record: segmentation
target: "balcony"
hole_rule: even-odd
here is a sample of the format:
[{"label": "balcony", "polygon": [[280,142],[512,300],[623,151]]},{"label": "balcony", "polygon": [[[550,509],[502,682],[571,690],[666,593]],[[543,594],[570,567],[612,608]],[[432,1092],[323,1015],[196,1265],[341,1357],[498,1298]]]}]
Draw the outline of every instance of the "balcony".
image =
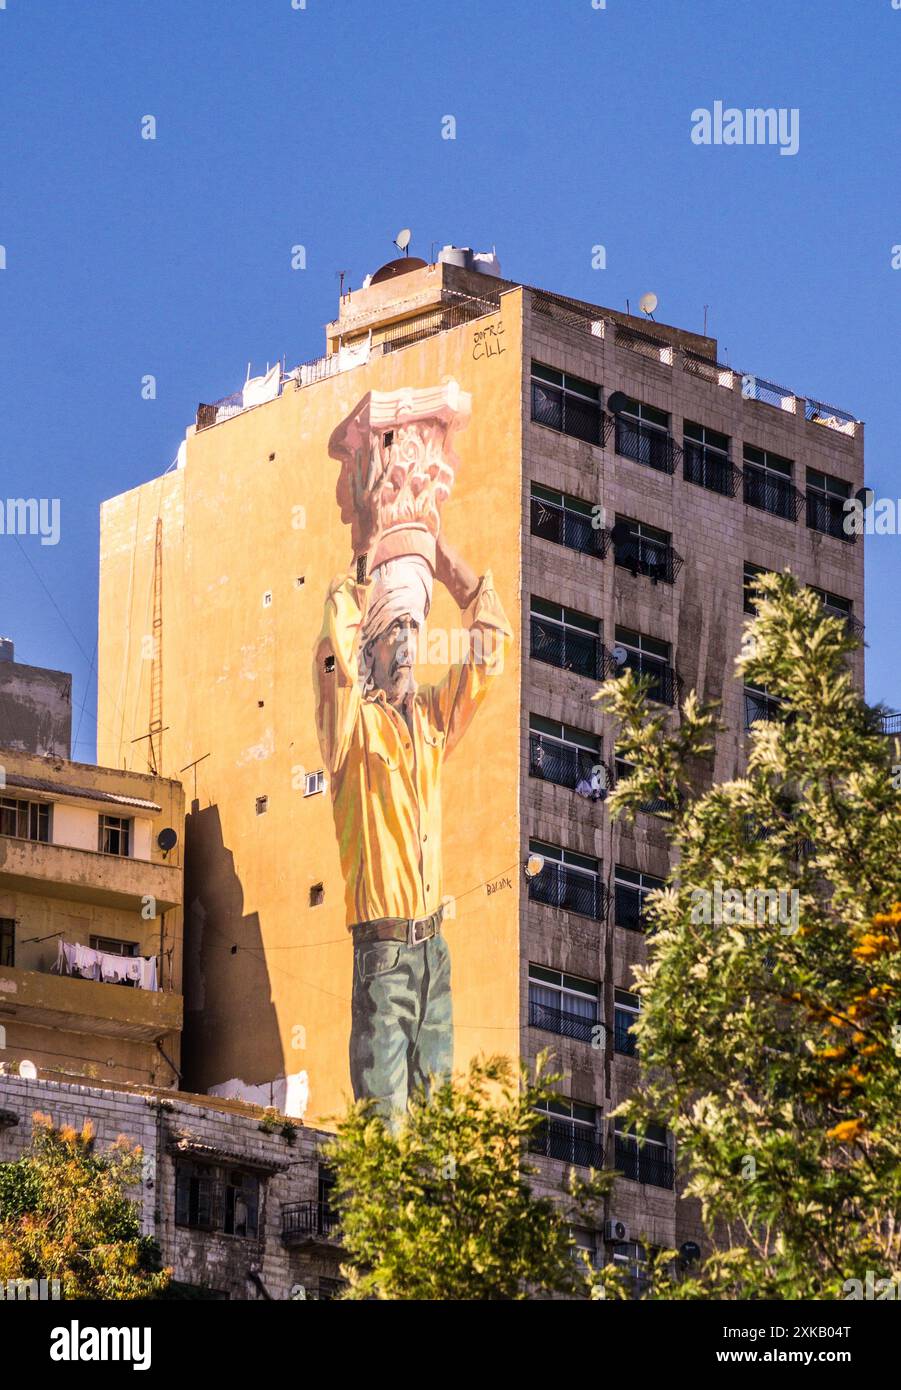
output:
[{"label": "balcony", "polygon": [[531,900],[601,921],[605,915],[605,890],[599,876],[546,858],[541,872],[529,880],[529,896]]},{"label": "balcony", "polygon": [[744,469],[744,500],[746,504],[793,522],[797,521],[804,501],[803,495],[796,489],[788,478],[745,461]]},{"label": "balcony", "polygon": [[529,1025],[551,1033],[585,1043],[591,1043],[599,1025],[597,1019],[584,1016],[570,1011],[552,1007],[530,999],[529,1004]]},{"label": "balcony", "polygon": [[614,556],[616,565],[629,570],[633,576],[643,575],[649,577],[654,583],[662,582],[673,585],[684,561],[669,543],[634,534],[618,535],[614,527]]},{"label": "balcony", "polygon": [[[531,776],[574,790],[578,788],[591,800],[601,800],[606,794],[606,771],[600,760],[600,753],[578,748],[554,738],[532,731],[530,737],[529,771]],[[584,791],[582,784],[587,782],[591,791]]]},{"label": "balcony", "polygon": [[625,1179],[667,1189],[673,1189],[675,1173],[674,1165],[668,1153],[663,1152],[660,1146],[640,1146],[635,1140],[625,1139],[617,1135],[615,1139],[614,1166]]},{"label": "balcony", "polygon": [[683,475],[685,480],[725,496],[734,497],[741,474],[732,464],[728,457],[719,451],[692,440],[686,439],[683,445]]},{"label": "balcony", "polygon": [[316,1199],[302,1202],[286,1204],[282,1208],[282,1243],[291,1247],[320,1244],[333,1244],[337,1242],[338,1216],[328,1204]]},{"label": "balcony", "polygon": [[755,722],[767,722],[780,719],[782,715],[781,702],[776,698],[768,695],[764,692],[746,688],[744,692],[745,718],[745,728],[747,732]]},{"label": "balcony", "polygon": [[591,679],[602,681],[611,671],[612,662],[601,641],[599,636],[532,614],[530,624],[530,656],[537,660]]},{"label": "balcony", "polygon": [[557,543],[584,554],[603,558],[606,552],[609,535],[603,528],[594,526],[591,517],[533,495],[531,499],[531,533],[543,539]]},{"label": "balcony", "polygon": [[883,735],[895,737],[901,736],[901,713],[897,712],[884,712],[879,715],[879,730]]},{"label": "balcony", "polygon": [[156,901],[157,912],[164,912],[182,904],[182,871],[178,866],[11,837],[0,837],[0,889],[45,895],[128,909],[140,913],[144,899],[151,897]]},{"label": "balcony", "polygon": [[679,679],[674,669],[665,662],[642,653],[626,649],[626,657],[622,664],[615,669],[618,675],[630,670],[638,677],[647,677],[650,682],[647,692],[648,699],[670,706],[675,704],[679,688]]},{"label": "balcony", "polygon": [[820,532],[849,543],[854,543],[856,536],[853,531],[849,533],[845,531],[846,511],[846,503],[848,499],[809,488],[806,495],[806,523],[808,528]]},{"label": "balcony", "polygon": [[663,430],[618,414],[615,421],[615,449],[617,454],[669,475],[674,473],[678,456],[680,452],[671,435]]},{"label": "balcony", "polygon": [[20,1023],[94,1035],[105,1035],[145,1042],[154,1042],[182,1029],[183,1003],[181,995],[166,991],[151,991],[16,968],[0,967],[0,1024],[11,1017]]},{"label": "balcony", "polygon": [[576,1165],[600,1169],[604,1164],[604,1151],[595,1131],[589,1126],[558,1120],[547,1120],[540,1123],[530,1138],[529,1146],[530,1152]]},{"label": "balcony", "polygon": [[638,887],[616,883],[614,887],[614,917],[615,925],[626,929],[642,932],[649,930],[649,926],[644,909],[644,895]]}]

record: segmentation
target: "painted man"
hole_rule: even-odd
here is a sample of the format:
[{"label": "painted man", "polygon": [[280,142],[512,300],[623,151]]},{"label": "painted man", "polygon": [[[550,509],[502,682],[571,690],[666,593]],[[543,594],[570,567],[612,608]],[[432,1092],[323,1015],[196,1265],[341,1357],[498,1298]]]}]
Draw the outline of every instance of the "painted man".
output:
[{"label": "painted man", "polygon": [[[480,579],[438,534],[434,570],[420,557],[404,556],[379,565],[368,578],[356,551],[353,570],[330,585],[314,665],[318,734],[329,779],[346,893],[347,919],[354,943],[350,1067],[354,1097],[374,1100],[385,1117],[405,1110],[410,1092],[451,1074],[453,1048],[450,961],[442,926],[441,778],[445,757],[455,749],[503,665],[505,647],[512,635],[488,570]],[[418,686],[413,675],[417,639],[429,611],[433,577],[444,584],[460,609],[469,634],[468,653],[437,685]]]}]

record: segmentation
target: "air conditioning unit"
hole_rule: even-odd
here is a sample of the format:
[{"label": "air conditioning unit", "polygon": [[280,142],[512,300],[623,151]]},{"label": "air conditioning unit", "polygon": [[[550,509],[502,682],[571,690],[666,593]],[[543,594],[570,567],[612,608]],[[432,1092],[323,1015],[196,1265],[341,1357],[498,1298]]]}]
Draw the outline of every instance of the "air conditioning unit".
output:
[{"label": "air conditioning unit", "polygon": [[607,1221],[604,1226],[603,1234],[605,1242],[616,1243],[628,1242],[630,1238],[629,1227],[625,1222],[614,1218]]}]

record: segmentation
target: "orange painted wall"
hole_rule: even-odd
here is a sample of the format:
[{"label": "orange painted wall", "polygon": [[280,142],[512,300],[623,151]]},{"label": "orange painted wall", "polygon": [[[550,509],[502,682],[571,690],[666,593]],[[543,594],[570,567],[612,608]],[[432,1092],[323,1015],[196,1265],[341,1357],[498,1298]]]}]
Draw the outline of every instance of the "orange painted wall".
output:
[{"label": "orange painted wall", "polygon": [[[448,538],[480,574],[489,566],[515,636],[504,671],[444,771],[444,889],[456,898],[456,916],[444,925],[452,956],[456,1070],[483,1050],[518,1056],[518,794],[520,647],[521,292],[505,295],[500,312],[301,390],[289,383],[279,398],[190,437],[185,468],[105,503],[102,514],[99,675],[99,761],[146,770],[146,745],[130,742],[149,728],[154,533],[158,514],[163,519],[163,775],[174,776],[197,757],[197,804],[187,821],[185,1081],[195,1089],[265,1100],[297,1112],[308,1088],[307,1122],[329,1122],[349,1100],[348,1036],[352,954],[329,794],[305,797],[299,771],[322,766],[314,718],[311,660],[328,583],[351,565],[350,539],[334,498],[339,465],[327,453],[328,436],[368,390],[434,386],[451,376],[472,396],[472,420],[453,442],[461,464],[441,521]],[[437,582],[428,630],[461,627],[457,606]],[[487,356],[476,335],[501,321],[503,351]],[[437,681],[444,669],[420,663],[417,680]],[[324,904],[309,906],[310,886],[324,883]],[[489,895],[485,885],[506,876],[512,884]],[[194,773],[182,774],[191,811]],[[255,813],[259,796],[269,797],[267,814]]]}]

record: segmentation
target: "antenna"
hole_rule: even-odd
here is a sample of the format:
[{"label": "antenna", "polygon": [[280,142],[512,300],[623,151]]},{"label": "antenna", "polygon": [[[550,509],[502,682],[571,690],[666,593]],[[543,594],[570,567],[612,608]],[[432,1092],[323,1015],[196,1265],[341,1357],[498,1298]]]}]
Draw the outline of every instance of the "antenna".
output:
[{"label": "antenna", "polygon": [[395,239],[394,243],[398,250],[402,251],[405,255],[408,254],[408,250],[412,236],[410,228],[405,228],[400,231]]},{"label": "antenna", "polygon": [[653,315],[658,303],[658,298],[654,293],[650,292],[643,295],[639,302],[639,307],[644,314],[653,320]]},{"label": "antenna", "polygon": [[708,313],[709,305],[704,304],[704,320],[703,333],[705,337],[707,334],[707,329]]}]

